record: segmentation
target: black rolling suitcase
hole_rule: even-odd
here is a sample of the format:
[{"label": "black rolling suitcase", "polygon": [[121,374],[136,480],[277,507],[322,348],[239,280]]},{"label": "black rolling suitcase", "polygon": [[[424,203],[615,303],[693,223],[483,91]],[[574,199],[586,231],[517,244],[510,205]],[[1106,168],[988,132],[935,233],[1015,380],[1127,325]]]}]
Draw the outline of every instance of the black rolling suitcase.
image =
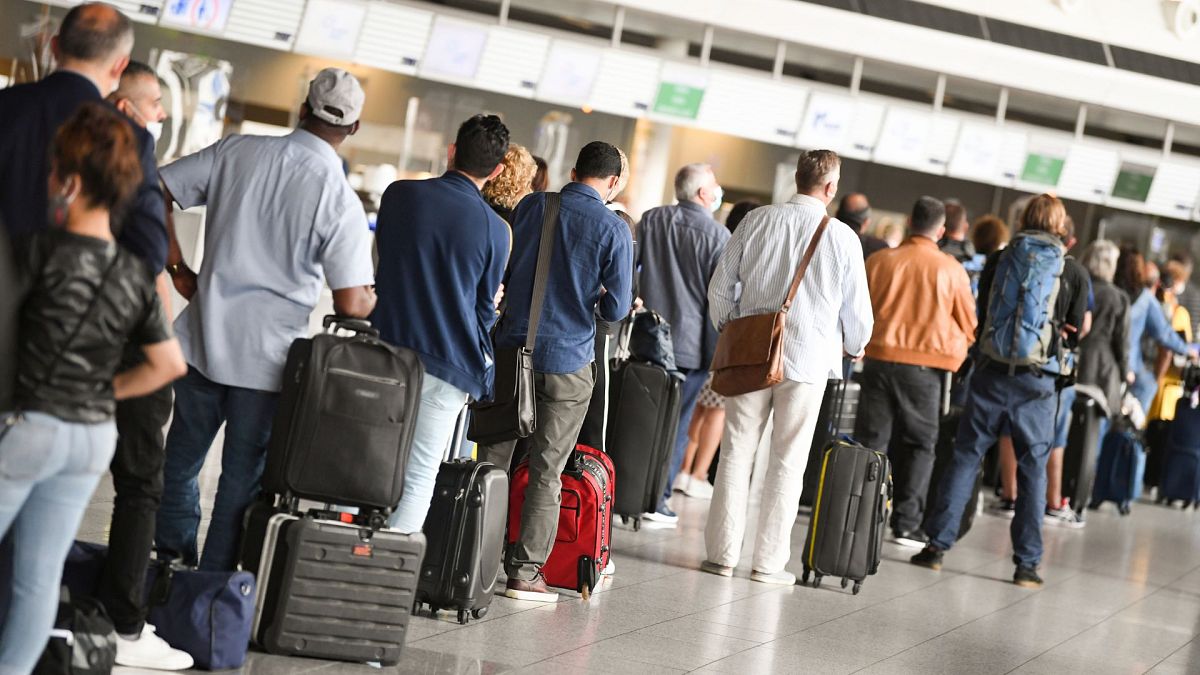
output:
[{"label": "black rolling suitcase", "polygon": [[369,526],[370,518],[320,511],[301,515],[262,501],[248,511],[242,567],[256,574],[259,583],[251,639],[270,654],[377,663],[386,666],[398,664],[414,602],[425,541],[422,533],[407,534]]},{"label": "black rolling suitcase", "polygon": [[[801,506],[811,509],[816,503],[819,480],[824,452],[841,433],[853,433],[854,419],[847,428],[844,419],[846,406],[847,390],[849,386],[848,380],[844,379],[837,380],[831,379],[827,383],[821,406],[818,412],[818,422],[809,451],[807,464],[803,477],[803,488],[800,502]],[[857,397],[854,401],[855,417],[857,414]],[[849,368],[845,368],[844,372],[849,372]]]},{"label": "black rolling suitcase", "polygon": [[1072,509],[1081,514],[1089,504],[1096,472],[1100,441],[1100,424],[1108,415],[1106,398],[1102,390],[1086,385],[1076,385],[1076,396],[1063,457],[1063,469],[1061,491]]},{"label": "black rolling suitcase", "polygon": [[417,608],[427,604],[432,612],[444,609],[457,611],[458,622],[465,625],[471,616],[482,618],[487,612],[496,589],[504,542],[509,494],[509,479],[506,471],[490,463],[461,459],[442,463],[437,477],[432,502],[423,529],[427,538],[427,547],[417,592]]},{"label": "black rolling suitcase", "polygon": [[858,594],[864,579],[878,570],[883,538],[889,518],[892,488],[889,462],[886,455],[847,441],[834,441],[823,455],[817,499],[809,525],[803,556],[803,584],[813,575],[812,586],[818,588],[824,576],[841,577],[843,589],[854,581],[853,593]]},{"label": "black rolling suitcase", "polygon": [[676,441],[681,402],[679,378],[660,366],[636,361],[624,361],[613,370],[612,396],[607,444],[616,472],[616,484],[622,487],[615,494],[614,513],[624,520],[632,519],[634,529],[640,529],[641,514],[655,511],[666,484],[668,466]]},{"label": "black rolling suitcase", "polygon": [[[377,510],[385,516],[400,500],[424,371],[415,352],[385,344],[368,322],[328,316],[324,322],[328,332],[293,342],[285,366],[283,387],[269,443],[263,482],[264,493],[284,496],[286,501],[293,497]],[[351,337],[334,334],[336,330],[351,331]]]}]

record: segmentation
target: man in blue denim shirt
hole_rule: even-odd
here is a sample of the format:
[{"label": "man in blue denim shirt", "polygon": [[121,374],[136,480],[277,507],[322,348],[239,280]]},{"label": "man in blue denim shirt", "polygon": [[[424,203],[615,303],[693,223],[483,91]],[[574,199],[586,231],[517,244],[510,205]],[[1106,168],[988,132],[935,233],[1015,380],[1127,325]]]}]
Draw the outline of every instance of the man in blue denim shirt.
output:
[{"label": "man in blue denim shirt", "polygon": [[[531,439],[529,460],[530,480],[523,508],[519,541],[509,550],[504,569],[509,577],[506,596],[516,599],[555,603],[558,595],[548,589],[540,569],[550,555],[558,525],[561,477],[583,422],[593,390],[595,315],[607,321],[621,320],[629,311],[632,299],[632,240],[627,224],[605,206],[621,175],[621,158],[617,147],[596,141],[582,148],[572,173],[573,181],[562,189],[560,209],[546,293],[534,351],[537,428]],[[526,340],[546,196],[537,192],[519,203],[513,219],[514,245],[505,284],[508,304],[495,336],[497,350],[522,346]],[[479,459],[508,467],[517,442],[513,441],[479,448]]]}]

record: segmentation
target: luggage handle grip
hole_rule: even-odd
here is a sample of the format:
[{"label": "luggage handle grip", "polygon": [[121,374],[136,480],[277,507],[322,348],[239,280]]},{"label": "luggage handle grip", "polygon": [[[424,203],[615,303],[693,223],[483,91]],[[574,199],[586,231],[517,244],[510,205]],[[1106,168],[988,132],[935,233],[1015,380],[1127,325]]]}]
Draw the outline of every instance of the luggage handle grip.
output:
[{"label": "luggage handle grip", "polygon": [[363,319],[359,319],[331,314],[325,316],[323,320],[323,328],[328,332],[332,332],[339,328],[351,331],[356,333],[378,338],[379,334],[378,329],[372,326],[369,321]]}]

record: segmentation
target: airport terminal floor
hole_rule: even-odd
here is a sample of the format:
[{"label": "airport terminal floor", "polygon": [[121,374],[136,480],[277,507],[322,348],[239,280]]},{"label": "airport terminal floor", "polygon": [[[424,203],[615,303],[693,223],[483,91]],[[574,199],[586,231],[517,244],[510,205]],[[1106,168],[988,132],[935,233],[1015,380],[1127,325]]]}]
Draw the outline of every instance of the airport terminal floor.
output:
[{"label": "airport terminal floor", "polygon": [[[460,627],[451,615],[413,617],[401,666],[386,671],[423,674],[559,673],[758,673],[983,674],[989,673],[1123,675],[1181,675],[1200,672],[1200,514],[1141,502],[1123,519],[1111,504],[1089,515],[1089,526],[1079,531],[1045,527],[1044,589],[1035,592],[1013,586],[1007,519],[981,514],[971,532],[946,557],[946,566],[940,574],[907,563],[912,551],[887,542],[880,570],[855,597],[828,578],[819,590],[798,586],[784,588],[751,582],[747,564],[730,580],[698,571],[704,553],[703,526],[709,502],[676,496],[681,521],[678,530],[614,530],[615,577],[603,580],[589,602],[567,593],[553,606],[496,597],[486,618]],[[252,653],[242,671],[248,675],[378,673],[372,667]],[[114,495],[107,478],[95,495],[79,534],[80,540],[103,540]],[[217,486],[220,437],[201,477],[206,515]],[[793,567],[798,573],[806,519],[800,518],[793,533]]]}]

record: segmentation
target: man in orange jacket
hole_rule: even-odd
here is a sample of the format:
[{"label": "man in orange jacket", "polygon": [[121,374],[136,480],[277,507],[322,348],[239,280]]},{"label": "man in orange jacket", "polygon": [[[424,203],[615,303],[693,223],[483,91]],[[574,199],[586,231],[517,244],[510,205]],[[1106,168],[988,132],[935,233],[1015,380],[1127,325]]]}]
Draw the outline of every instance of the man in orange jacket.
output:
[{"label": "man in orange jacket", "polygon": [[867,447],[887,451],[893,464],[895,507],[891,525],[896,543],[919,548],[928,542],[921,528],[937,442],[943,373],[957,371],[964,361],[976,330],[976,310],[969,279],[961,264],[937,247],[945,228],[945,207],[939,200],[925,196],[916,201],[909,223],[909,238],[898,247],[876,253],[867,260],[866,270],[875,318],[874,334],[866,349],[859,408],[867,413],[857,416],[856,439]]}]

